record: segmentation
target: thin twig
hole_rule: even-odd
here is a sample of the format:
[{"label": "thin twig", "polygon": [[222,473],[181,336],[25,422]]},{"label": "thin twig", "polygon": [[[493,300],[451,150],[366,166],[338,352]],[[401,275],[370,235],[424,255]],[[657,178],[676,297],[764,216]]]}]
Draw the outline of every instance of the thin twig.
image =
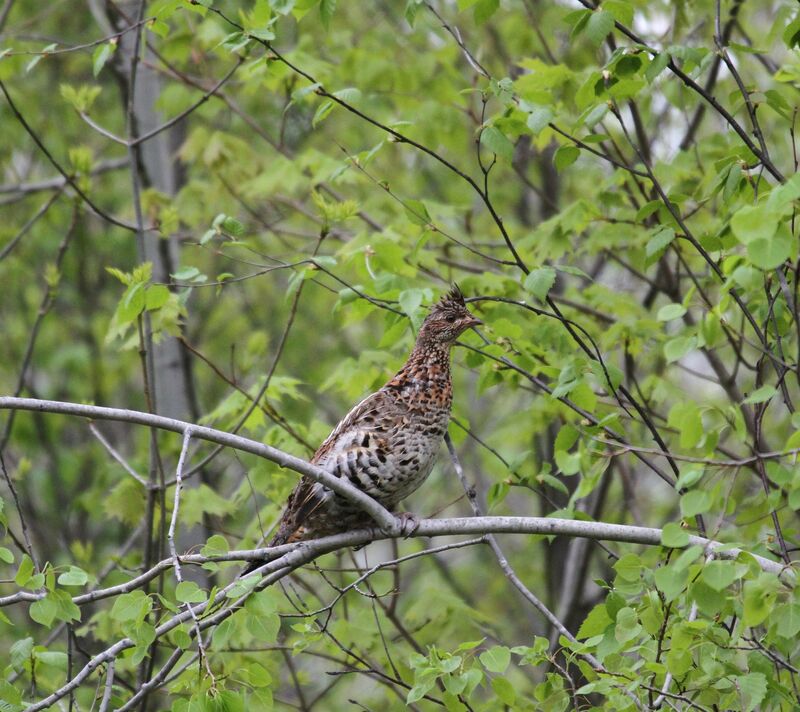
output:
[{"label": "thin twig", "polygon": [[0,79],[0,89],[5,97],[14,115],[30,137],[54,167],[78,195],[95,214],[112,224],[130,231],[137,231],[136,226],[113,217],[98,206],[80,187],[74,177],[65,170],[52,154],[29,124],[12,99],[4,82]]}]

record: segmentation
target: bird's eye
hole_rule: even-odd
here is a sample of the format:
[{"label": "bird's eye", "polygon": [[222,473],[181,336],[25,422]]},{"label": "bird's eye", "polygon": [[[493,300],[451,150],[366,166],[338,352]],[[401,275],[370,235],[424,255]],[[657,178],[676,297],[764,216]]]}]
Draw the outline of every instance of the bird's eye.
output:
[{"label": "bird's eye", "polygon": [[446,321],[449,323],[453,323],[455,321],[455,317],[454,315],[450,315],[446,317]]}]

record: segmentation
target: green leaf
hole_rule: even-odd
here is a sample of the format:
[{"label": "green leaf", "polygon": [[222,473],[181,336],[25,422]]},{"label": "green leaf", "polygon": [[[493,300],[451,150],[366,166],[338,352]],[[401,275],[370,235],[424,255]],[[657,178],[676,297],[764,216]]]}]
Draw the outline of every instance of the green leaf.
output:
[{"label": "green leaf", "polygon": [[187,266],[174,273],[171,275],[172,279],[181,282],[205,281],[206,277],[200,271],[197,267],[191,266]]},{"label": "green leaf", "polygon": [[146,289],[146,285],[142,282],[137,282],[129,287],[124,294],[120,302],[117,312],[120,320],[124,323],[135,321],[140,314],[144,311],[146,303],[145,295]]},{"label": "green leaf", "polygon": [[403,310],[410,318],[414,318],[421,306],[424,295],[423,291],[419,289],[409,289],[403,291],[399,294],[398,299],[400,306]]},{"label": "green leaf", "polygon": [[49,595],[41,599],[32,603],[29,609],[29,614],[32,620],[49,628],[54,621],[58,610],[57,602]]},{"label": "green leaf", "polygon": [[642,60],[639,56],[633,55],[628,55],[620,58],[613,67],[614,75],[617,77],[634,77],[639,71],[642,65]]},{"label": "green leaf", "polygon": [[770,618],[770,623],[774,625],[775,631],[778,636],[788,639],[794,639],[800,631],[800,603],[787,603],[777,606]]},{"label": "green leaf", "polygon": [[732,561],[714,560],[705,565],[702,572],[702,580],[709,586],[717,591],[722,591],[741,576],[736,563]]},{"label": "green leaf", "polygon": [[635,554],[631,553],[622,556],[613,566],[619,578],[626,581],[638,581],[641,575],[643,568],[642,560]]},{"label": "green leaf", "polygon": [[681,552],[680,556],[669,565],[676,570],[683,570],[695,562],[703,552],[703,547],[698,544],[694,544],[685,550]]},{"label": "green leaf", "polygon": [[329,115],[336,105],[332,100],[326,100],[318,107],[312,119],[312,127],[315,128]]},{"label": "green leaf", "polygon": [[275,33],[267,27],[261,27],[263,28],[249,30],[247,34],[248,36],[265,42],[269,42],[275,39],[276,37]]},{"label": "green leaf", "polygon": [[68,570],[60,575],[57,580],[58,584],[68,586],[82,586],[86,584],[89,578],[87,573],[80,568],[73,565],[71,565]]},{"label": "green leaf", "polygon": [[421,226],[426,227],[433,221],[424,203],[419,200],[409,199],[404,201],[404,205],[406,209],[406,215],[410,222]]},{"label": "green leaf", "polygon": [[542,267],[532,270],[525,278],[524,283],[524,287],[538,299],[544,301],[548,293],[555,283],[557,271],[551,267]]},{"label": "green leaf", "polygon": [[679,336],[668,341],[664,346],[664,354],[668,362],[671,363],[681,359],[696,348],[697,340],[695,336]]},{"label": "green leaf", "polygon": [[78,111],[88,111],[97,97],[101,92],[101,87],[83,85],[77,88],[63,83],[59,88],[62,97]]},{"label": "green leaf", "polygon": [[506,482],[494,482],[489,488],[486,495],[487,501],[487,507],[489,511],[493,510],[497,505],[503,501],[510,491],[510,485]]},{"label": "green leaf", "polygon": [[188,526],[201,522],[205,513],[217,516],[221,516],[230,512],[235,506],[231,499],[222,496],[204,483],[198,487],[186,489],[181,507],[182,523]]},{"label": "green leaf", "polygon": [[8,548],[4,547],[0,547],[0,562],[9,564],[13,564],[14,560],[14,556],[12,552]]},{"label": "green leaf", "polygon": [[505,646],[494,646],[479,655],[479,659],[486,669],[491,672],[500,674],[504,673],[510,662],[510,649]]},{"label": "green leaf", "polygon": [[763,673],[757,672],[746,674],[735,678],[737,686],[744,698],[745,703],[743,708],[743,712],[753,712],[760,704],[766,695],[767,691],[767,678]]},{"label": "green leaf", "polygon": [[584,639],[603,634],[608,627],[613,621],[609,615],[605,603],[599,603],[592,609],[584,620],[579,629],[576,637],[579,639]]},{"label": "green leaf", "polygon": [[267,687],[271,685],[272,681],[272,677],[265,667],[257,663],[249,663],[246,668],[248,682],[255,687]]},{"label": "green leaf", "polygon": [[147,288],[145,295],[145,309],[148,311],[154,311],[163,307],[169,300],[171,293],[167,287],[163,285],[152,285]]},{"label": "green leaf", "polygon": [[527,126],[534,135],[538,135],[543,129],[547,127],[554,117],[554,112],[549,106],[534,105],[530,108],[526,123]]},{"label": "green leaf", "polygon": [[603,9],[611,12],[617,22],[623,25],[629,26],[633,23],[634,11],[632,5],[624,0],[604,0],[602,4]]},{"label": "green leaf", "polygon": [[139,590],[121,595],[117,598],[111,610],[110,615],[112,619],[121,622],[140,620],[144,618],[150,611],[153,605],[152,599]]},{"label": "green leaf", "polygon": [[800,174],[796,173],[784,183],[776,186],[768,193],[766,204],[766,208],[773,211],[777,218],[784,214],[787,208],[791,208],[794,202],[800,198]]},{"label": "green leaf", "polygon": [[23,587],[28,583],[33,575],[34,565],[28,554],[23,554],[23,556],[14,579],[15,583],[19,586]]},{"label": "green leaf", "polygon": [[295,0],[269,0],[269,4],[272,9],[277,13],[283,15],[287,15],[291,12],[295,5]]},{"label": "green leaf", "polygon": [[226,215],[221,223],[221,227],[225,232],[234,237],[240,238],[246,233],[245,226],[238,220],[232,217]]},{"label": "green leaf", "polygon": [[772,385],[764,385],[751,393],[741,402],[744,404],[755,404],[767,402],[776,395],[777,391]]},{"label": "green leaf", "polygon": [[646,246],[646,254],[648,258],[654,257],[662,252],[675,238],[675,233],[674,229],[667,227],[661,227],[656,230],[653,236],[648,242]]},{"label": "green leaf", "polygon": [[29,660],[33,653],[34,641],[32,637],[24,637],[12,644],[9,653],[10,662],[12,667],[16,669],[20,669],[24,663]]},{"label": "green leaf", "polygon": [[585,30],[587,23],[593,11],[586,9],[576,10],[567,14],[564,18],[564,21],[571,27],[570,38],[574,38]]},{"label": "green leaf", "polygon": [[556,169],[560,172],[575,162],[580,155],[580,151],[576,146],[566,145],[558,148],[555,153],[553,159]]},{"label": "green leaf", "polygon": [[131,659],[132,663],[136,665],[140,664],[149,654],[149,649],[151,644],[155,638],[155,630],[153,626],[145,621],[141,621],[127,628],[131,639],[136,643]]},{"label": "green leaf", "polygon": [[430,678],[417,683],[410,689],[407,695],[406,703],[409,705],[419,701],[435,686],[435,678]]},{"label": "green leaf", "polygon": [[330,29],[330,24],[336,9],[337,0],[320,0],[319,11],[322,24],[326,31]]},{"label": "green leaf", "polygon": [[65,590],[55,590],[49,592],[46,598],[32,604],[30,614],[33,619],[41,622],[49,627],[54,617],[67,623],[68,622],[80,620],[81,616],[80,610],[72,600],[71,596]]},{"label": "green leaf", "polygon": [[663,546],[671,548],[681,548],[685,546],[689,543],[689,533],[677,523],[671,522],[665,525],[662,530],[661,541]]},{"label": "green leaf", "polygon": [[509,706],[514,705],[516,698],[516,692],[514,686],[506,678],[500,677],[496,677],[492,679],[491,684],[493,690],[501,702]]},{"label": "green leaf", "polygon": [[246,51],[253,40],[246,34],[241,32],[234,32],[229,34],[222,40],[221,45],[231,53],[238,53],[244,51]]},{"label": "green leaf", "polygon": [[33,70],[38,63],[45,57],[49,55],[52,51],[56,49],[58,45],[56,43],[52,43],[48,45],[30,60],[25,69],[26,74],[27,73]]},{"label": "green leaf", "polygon": [[791,49],[800,44],[800,15],[798,15],[789,24],[784,31],[782,37],[788,48]]},{"label": "green leaf", "polygon": [[44,664],[63,669],[66,669],[68,662],[68,657],[67,653],[56,651],[35,651],[35,656],[38,661]]},{"label": "green leaf", "polygon": [[459,652],[468,651],[472,650],[476,648],[484,642],[485,638],[480,639],[471,641],[466,641],[461,643],[455,648],[454,652]]},{"label": "green leaf", "polygon": [[776,217],[764,203],[757,205],[747,205],[739,209],[731,218],[731,228],[736,238],[743,244],[748,244],[755,240],[769,240],[776,232],[778,223]]},{"label": "green leaf", "polygon": [[603,42],[608,34],[614,29],[615,21],[614,15],[610,12],[603,10],[598,10],[591,13],[586,24],[585,33],[594,44],[599,45]]},{"label": "green leaf", "polygon": [[758,579],[745,581],[744,589],[743,623],[747,626],[752,627],[760,625],[771,614],[776,596],[776,591],[779,585],[776,577],[765,574],[761,574]]},{"label": "green leaf", "polygon": [[498,9],[500,4],[500,0],[479,0],[474,4],[473,13],[475,24],[481,25],[490,19]]},{"label": "green leaf", "polygon": [[681,304],[674,303],[666,305],[659,309],[657,316],[657,320],[665,322],[680,318],[687,312],[687,309]]},{"label": "green leaf", "polygon": [[170,30],[169,24],[158,19],[155,18],[146,24],[146,28],[150,31],[162,38],[166,38],[169,34]]},{"label": "green leaf", "polygon": [[580,452],[572,453],[567,453],[563,451],[557,451],[554,458],[559,471],[564,475],[569,476],[576,474],[580,471],[581,460],[581,456]]},{"label": "green leaf", "polygon": [[670,673],[676,677],[681,678],[692,668],[693,660],[691,653],[687,650],[681,647],[673,646],[668,653],[666,657],[667,668]]},{"label": "green leaf", "polygon": [[114,53],[117,47],[117,40],[113,40],[97,46],[93,53],[93,74],[96,78],[109,59]]},{"label": "green leaf", "polygon": [[560,428],[558,433],[554,442],[554,451],[567,451],[576,443],[580,435],[580,433],[577,428],[568,423]]},{"label": "green leaf", "polygon": [[792,241],[787,232],[781,231],[770,238],[760,238],[750,241],[747,245],[747,254],[752,264],[763,270],[772,270],[782,265],[792,255]]},{"label": "green leaf", "polygon": [[553,265],[557,271],[584,279],[588,281],[593,281],[592,277],[583,270],[573,265],[561,264]]},{"label": "green leaf", "polygon": [[188,632],[182,628],[175,628],[171,634],[171,638],[176,646],[184,650],[188,649],[192,644],[192,639]]},{"label": "green leaf", "polygon": [[[570,492],[566,485],[558,478],[546,473],[541,473],[536,476],[536,481],[547,485],[567,496],[569,496]],[[561,465],[559,465],[559,469],[561,469]]]},{"label": "green leaf", "polygon": [[687,574],[686,570],[677,570],[669,565],[655,570],[654,575],[654,580],[657,587],[663,594],[667,603],[678,597],[685,587],[687,579]]},{"label": "green leaf", "polygon": [[410,27],[414,27],[415,25],[416,17],[420,7],[419,3],[415,0],[407,0],[404,12],[404,16]]},{"label": "green leaf", "polygon": [[206,592],[200,588],[196,582],[192,581],[183,581],[177,584],[175,591],[175,596],[177,600],[183,603],[199,603],[205,601],[207,597]]},{"label": "green leaf", "polygon": [[484,128],[480,135],[480,141],[481,145],[498,156],[509,162],[513,161],[514,151],[514,145],[499,129],[493,126],[489,126]]},{"label": "green leaf", "polygon": [[766,472],[770,481],[781,487],[789,485],[793,478],[793,473],[775,461],[769,461],[766,466]]},{"label": "green leaf", "polygon": [[692,517],[707,512],[710,508],[712,500],[711,496],[708,492],[701,490],[692,490],[681,496],[680,506],[682,514],[686,517]]},{"label": "green leaf", "polygon": [[741,183],[742,171],[740,164],[736,163],[730,166],[723,190],[723,199],[728,203],[735,196]]},{"label": "green leaf", "polygon": [[659,76],[668,65],[671,58],[668,52],[660,52],[653,57],[645,72],[645,78],[651,85],[655,79]]},{"label": "green leaf", "polygon": [[682,490],[691,487],[702,478],[704,471],[702,468],[695,467],[681,472],[675,486],[676,490],[680,492]]},{"label": "green leaf", "polygon": [[280,625],[280,616],[276,613],[272,613],[267,615],[247,615],[247,629],[258,640],[268,643],[272,643],[276,641]]},{"label": "green leaf", "polygon": [[629,607],[625,607],[618,611],[615,623],[615,639],[621,643],[625,643],[637,637],[642,629],[637,617],[635,610]]},{"label": "green leaf", "polygon": [[229,550],[229,546],[227,540],[222,535],[216,534],[211,536],[201,550],[201,554],[208,557],[215,556],[221,556],[227,554]]},{"label": "green leaf", "polygon": [[349,104],[356,103],[361,97],[361,91],[356,87],[347,87],[333,92],[333,96]]}]

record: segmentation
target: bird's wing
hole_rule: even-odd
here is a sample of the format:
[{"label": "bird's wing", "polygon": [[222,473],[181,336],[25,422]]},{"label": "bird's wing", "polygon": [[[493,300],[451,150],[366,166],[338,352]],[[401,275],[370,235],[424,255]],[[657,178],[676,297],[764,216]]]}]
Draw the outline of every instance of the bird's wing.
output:
[{"label": "bird's wing", "polygon": [[349,447],[359,433],[368,432],[382,433],[391,429],[398,416],[402,415],[400,406],[395,398],[387,390],[381,389],[362,400],[343,418],[317,450],[311,460],[313,464],[323,463],[333,450],[339,447]]},{"label": "bird's wing", "polygon": [[[333,474],[342,474],[334,471],[334,467],[326,467],[327,462],[336,451],[358,449],[363,447],[363,436],[369,433],[382,434],[392,427],[399,411],[398,405],[388,392],[381,390],[370,395],[360,402],[344,417],[320,446],[311,459],[311,463],[319,465]],[[333,494],[321,484],[307,477],[303,477],[290,496],[273,543],[284,543],[295,538],[297,533],[314,513]]]}]

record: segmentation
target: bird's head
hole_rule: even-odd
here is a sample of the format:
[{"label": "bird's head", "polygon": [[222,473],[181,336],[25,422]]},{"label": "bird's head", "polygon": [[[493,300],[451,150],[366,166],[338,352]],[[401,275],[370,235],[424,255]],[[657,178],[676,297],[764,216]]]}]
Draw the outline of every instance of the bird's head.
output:
[{"label": "bird's head", "polygon": [[474,316],[467,308],[462,294],[458,286],[454,286],[451,290],[432,306],[429,314],[424,321],[420,330],[418,340],[450,345],[455,341],[462,332],[471,327],[482,324],[481,320]]}]

